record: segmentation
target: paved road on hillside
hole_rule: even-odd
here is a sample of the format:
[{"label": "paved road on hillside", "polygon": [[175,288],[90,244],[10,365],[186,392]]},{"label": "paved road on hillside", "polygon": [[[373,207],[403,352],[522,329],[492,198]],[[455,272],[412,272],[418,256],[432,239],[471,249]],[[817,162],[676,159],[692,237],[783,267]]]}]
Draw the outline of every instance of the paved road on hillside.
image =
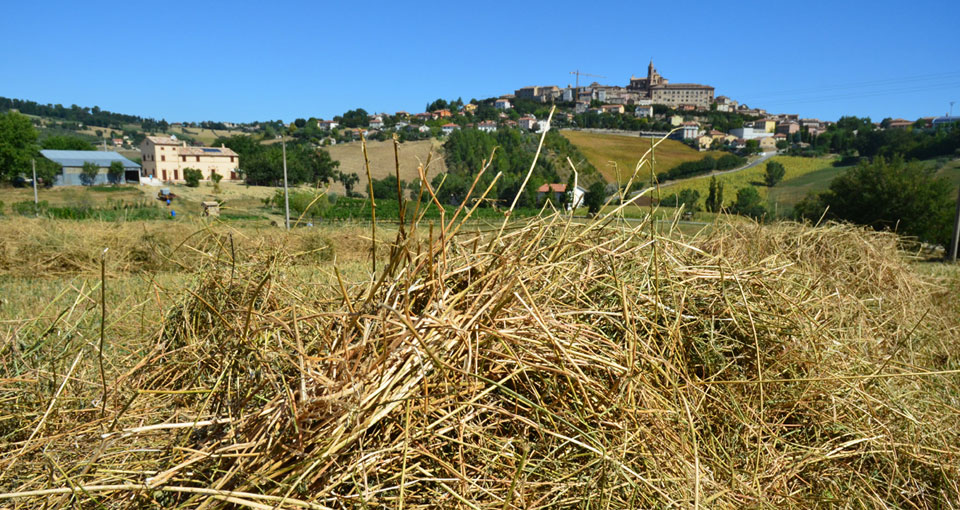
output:
[{"label": "paved road on hillside", "polygon": [[772,151],[774,152],[763,153],[763,155],[755,160],[743,166],[729,170],[715,171],[708,174],[695,176],[690,178],[673,181],[668,181],[660,185],[661,189],[667,187],[684,182],[689,179],[722,175],[742,171],[754,167],[763,163],[772,157],[777,155],[780,151]]}]

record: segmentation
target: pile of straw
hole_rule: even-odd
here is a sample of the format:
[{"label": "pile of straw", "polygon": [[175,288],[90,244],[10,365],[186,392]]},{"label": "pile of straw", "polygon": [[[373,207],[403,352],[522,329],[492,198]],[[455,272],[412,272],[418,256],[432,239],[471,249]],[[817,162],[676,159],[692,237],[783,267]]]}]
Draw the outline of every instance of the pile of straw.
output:
[{"label": "pile of straw", "polygon": [[[376,281],[357,286],[335,285],[335,294],[309,295],[287,270],[282,250],[215,258],[201,269],[196,284],[167,316],[153,349],[108,378],[105,404],[99,379],[77,380],[68,373],[60,404],[39,398],[30,420],[7,420],[0,496],[16,508],[77,504],[83,507],[410,508],[496,508],[807,507],[824,504],[924,508],[957,506],[960,492],[960,366],[956,320],[943,311],[938,287],[918,276],[897,250],[895,236],[839,225],[821,227],[720,224],[693,239],[640,226],[580,225],[555,214],[503,232],[456,233],[455,225],[429,233],[401,230]],[[29,385],[16,382],[43,368],[25,366],[4,375],[10,401],[29,401]]]}]

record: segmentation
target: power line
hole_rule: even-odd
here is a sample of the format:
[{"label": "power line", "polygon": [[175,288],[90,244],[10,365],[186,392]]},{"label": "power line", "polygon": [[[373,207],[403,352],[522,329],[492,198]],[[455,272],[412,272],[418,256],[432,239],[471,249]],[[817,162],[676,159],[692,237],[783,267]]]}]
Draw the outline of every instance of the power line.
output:
[{"label": "power line", "polygon": [[893,85],[897,86],[915,82],[922,82],[927,83],[934,81],[953,80],[960,77],[960,71],[939,73],[924,75],[915,75],[902,78],[897,78],[883,79],[836,85],[818,86],[810,86],[802,89],[788,90],[780,90],[763,96],[759,96],[760,99],[788,96],[813,92],[818,93],[828,91],[853,90],[861,90],[876,87],[885,87]]},{"label": "power line", "polygon": [[777,100],[764,100],[751,98],[743,102],[747,103],[759,103],[763,105],[771,105],[794,104],[811,103],[835,101],[846,99],[854,99],[907,94],[905,93],[924,92],[960,88],[960,82],[956,83],[948,83],[935,86],[890,89],[886,90],[869,91],[854,93],[814,96]]}]

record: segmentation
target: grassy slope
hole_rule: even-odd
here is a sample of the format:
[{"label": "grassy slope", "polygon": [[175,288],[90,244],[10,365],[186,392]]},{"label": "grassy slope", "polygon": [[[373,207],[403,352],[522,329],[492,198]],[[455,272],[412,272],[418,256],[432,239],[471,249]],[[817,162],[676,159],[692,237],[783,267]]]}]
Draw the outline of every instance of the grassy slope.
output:
[{"label": "grassy slope", "polygon": [[[724,194],[725,202],[729,203],[735,200],[737,190],[753,184],[765,200],[769,198],[777,201],[779,207],[791,207],[804,196],[808,190],[825,189],[829,182],[845,168],[832,167],[832,158],[807,158],[788,156],[776,156],[770,161],[777,161],[785,165],[786,173],[783,181],[771,190],[763,182],[766,165],[762,164],[746,170],[718,176],[718,180],[724,184]],[[686,189],[698,190],[702,199],[706,197],[709,189],[710,177],[704,176],[676,181],[661,191],[664,196]]]},{"label": "grassy slope", "polygon": [[[562,130],[561,134],[571,141],[603,175],[608,182],[616,182],[616,173],[611,162],[616,162],[622,174],[632,173],[638,161],[650,147],[650,139],[631,136],[601,134],[579,131]],[[665,171],[682,162],[698,160],[713,152],[699,152],[675,140],[665,140],[656,147],[656,172]],[[645,168],[643,172],[648,177],[649,173]]]},{"label": "grassy slope", "polygon": [[[400,165],[400,179],[409,182],[418,177],[418,165],[426,160],[432,149],[434,154],[427,174],[430,179],[439,173],[447,172],[440,150],[441,144],[437,139],[402,143],[399,147]],[[361,144],[356,142],[326,147],[333,159],[340,162],[339,171],[346,173],[356,173],[360,178],[353,190],[365,194],[368,186]],[[395,160],[393,142],[369,141],[367,145],[367,151],[370,162],[370,171],[373,179],[380,179],[395,174]],[[330,189],[338,193],[345,192],[341,184],[335,182]]]},{"label": "grassy slope", "polygon": [[948,163],[938,170],[935,175],[939,177],[945,177],[953,186],[960,186],[960,159],[956,159]]}]

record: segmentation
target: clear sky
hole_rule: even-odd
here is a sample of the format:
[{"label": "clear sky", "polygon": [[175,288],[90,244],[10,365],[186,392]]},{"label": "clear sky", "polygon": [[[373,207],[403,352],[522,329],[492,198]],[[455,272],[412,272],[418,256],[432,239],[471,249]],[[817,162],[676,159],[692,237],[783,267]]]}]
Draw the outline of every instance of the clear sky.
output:
[{"label": "clear sky", "polygon": [[671,81],[713,84],[717,93],[759,108],[832,120],[844,115],[915,118],[946,113],[955,100],[954,114],[960,113],[960,0],[699,2],[695,1],[480,1],[468,2],[364,1],[107,2],[7,1],[0,8],[0,95],[45,103],[77,104],[171,121],[245,121],[307,117],[328,118],[359,106],[371,112],[420,111],[433,99],[493,97],[526,85],[573,84],[572,69],[605,76],[601,83],[626,85],[631,74],[644,75],[651,56],[658,70]]}]

